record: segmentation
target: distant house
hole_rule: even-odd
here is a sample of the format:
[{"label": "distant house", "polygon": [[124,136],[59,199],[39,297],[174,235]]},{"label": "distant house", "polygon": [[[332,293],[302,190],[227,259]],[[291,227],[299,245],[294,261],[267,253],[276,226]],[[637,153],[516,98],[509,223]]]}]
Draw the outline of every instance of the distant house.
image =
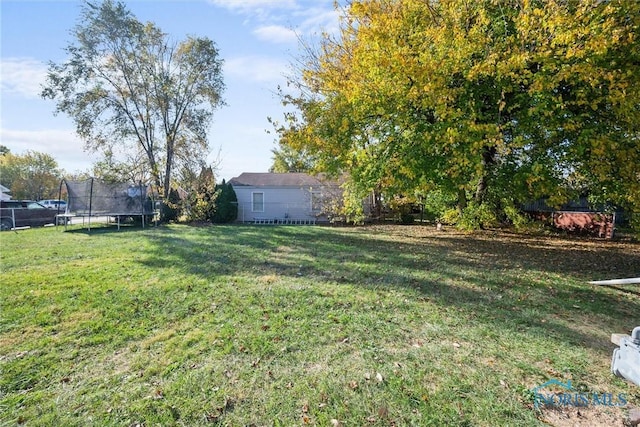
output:
[{"label": "distant house", "polygon": [[331,205],[342,198],[342,191],[338,183],[304,173],[242,173],[239,177],[232,178],[229,182],[235,191],[238,202],[238,222],[268,224],[312,224],[329,222],[330,218]]},{"label": "distant house", "polygon": [[9,189],[4,186],[0,184],[0,200],[10,200],[11,198],[12,197],[8,194],[10,191],[10,189]]}]

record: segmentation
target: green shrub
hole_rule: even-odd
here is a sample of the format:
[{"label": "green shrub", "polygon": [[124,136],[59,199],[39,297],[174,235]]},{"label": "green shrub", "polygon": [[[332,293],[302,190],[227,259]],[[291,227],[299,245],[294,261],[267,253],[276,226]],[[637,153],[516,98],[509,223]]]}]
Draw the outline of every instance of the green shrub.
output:
[{"label": "green shrub", "polygon": [[441,222],[445,222],[443,218],[448,217],[451,219],[456,218],[457,223],[457,210],[452,208],[456,206],[457,198],[455,194],[445,192],[445,191],[436,189],[436,190],[429,191],[422,197],[422,201],[425,217],[429,218],[440,219]]},{"label": "green shrub", "polygon": [[168,199],[163,203],[162,208],[162,217],[163,221],[170,222],[176,222],[182,213],[183,209],[182,205],[182,201],[177,190],[172,188],[169,192]]},{"label": "green shrub", "polygon": [[460,212],[458,209],[454,208],[450,208],[450,209],[445,210],[439,218],[439,222],[449,225],[455,225],[459,222],[460,218]]},{"label": "green shrub", "polygon": [[630,229],[635,236],[639,238],[640,238],[640,214],[636,213],[628,213],[627,216]]},{"label": "green shrub", "polygon": [[237,218],[238,211],[237,196],[231,184],[226,183],[223,179],[222,184],[215,186],[218,193],[216,201],[216,209],[213,215],[212,223],[227,223],[235,221]]},{"label": "green shrub", "polygon": [[189,219],[192,221],[213,221],[216,210],[216,203],[219,193],[216,188],[213,171],[211,167],[203,167],[200,174],[196,185],[189,195],[189,202],[190,206]]},{"label": "green shrub", "polygon": [[405,208],[400,211],[399,223],[403,224],[407,224],[406,225],[414,223],[415,219],[413,215],[410,211],[410,209]]},{"label": "green shrub", "polygon": [[481,229],[487,227],[497,226],[499,222],[493,208],[487,204],[478,204],[474,202],[470,202],[461,212],[457,209],[447,209],[440,219],[442,223],[453,225],[460,229],[469,231]]},{"label": "green shrub", "polygon": [[515,229],[519,231],[528,229],[531,224],[531,219],[524,214],[517,208],[511,204],[508,204],[504,209],[504,213],[508,221],[513,225]]},{"label": "green shrub", "polygon": [[477,204],[476,202],[472,202],[463,210],[461,218],[458,224],[458,227],[465,230],[475,230],[482,229],[486,227],[493,227],[499,225],[499,221],[496,215],[495,209],[487,203]]}]

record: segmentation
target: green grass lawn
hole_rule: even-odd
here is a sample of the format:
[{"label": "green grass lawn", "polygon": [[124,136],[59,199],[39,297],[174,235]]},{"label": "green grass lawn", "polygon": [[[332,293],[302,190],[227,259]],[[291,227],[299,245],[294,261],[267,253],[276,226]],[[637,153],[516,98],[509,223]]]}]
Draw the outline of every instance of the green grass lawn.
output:
[{"label": "green grass lawn", "polygon": [[[630,405],[640,406],[640,389],[610,374],[611,333],[627,333],[640,323],[640,287],[592,287],[586,280],[639,276],[640,245],[632,243],[513,235],[501,232],[466,234],[420,227],[387,226],[354,228],[228,226],[196,227],[173,225],[149,229],[112,228],[66,231],[52,227],[0,234],[0,425],[145,425],[361,426],[366,425],[471,426],[544,425],[545,412],[534,408],[531,389],[551,379],[570,380],[578,392],[624,394]],[[620,420],[627,408],[593,408],[581,412]]]}]

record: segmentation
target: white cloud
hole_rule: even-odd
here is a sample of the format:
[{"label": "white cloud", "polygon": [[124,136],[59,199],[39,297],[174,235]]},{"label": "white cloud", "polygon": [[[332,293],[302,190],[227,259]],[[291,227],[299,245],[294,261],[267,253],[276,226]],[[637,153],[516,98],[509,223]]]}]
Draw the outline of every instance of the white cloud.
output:
[{"label": "white cloud", "polygon": [[49,154],[56,160],[59,166],[69,172],[75,172],[89,169],[93,162],[87,153],[83,151],[83,143],[75,134],[73,130],[52,129],[32,130],[14,130],[1,128],[0,131],[0,139],[4,145],[10,149],[13,154],[22,154],[30,150]]},{"label": "white cloud", "polygon": [[266,83],[278,83],[284,80],[283,75],[287,72],[289,65],[286,61],[270,57],[257,55],[247,56],[225,59],[225,72],[227,75],[247,80],[251,82]]},{"label": "white cloud", "polygon": [[240,13],[262,16],[268,15],[269,11],[278,9],[280,10],[293,9],[297,7],[296,0],[208,0],[214,5],[225,8],[232,11]]},{"label": "white cloud", "polygon": [[339,12],[333,9],[312,8],[302,11],[299,15],[304,18],[299,27],[301,31],[306,34],[312,34],[321,31],[337,35],[339,27]]},{"label": "white cloud", "polygon": [[[308,35],[323,31],[331,33],[336,33],[338,26],[338,12],[334,9],[333,0],[209,0],[211,4],[228,9],[233,12],[245,15],[250,19],[262,23],[253,32],[259,39],[278,43],[289,42],[297,40],[297,34]],[[281,23],[286,23],[288,27],[295,27],[295,31],[282,26]]]},{"label": "white cloud", "polygon": [[297,41],[297,37],[296,32],[291,29],[278,25],[268,25],[256,28],[253,32],[259,39],[270,42],[277,43],[289,43]]},{"label": "white cloud", "polygon": [[0,80],[2,93],[7,94],[15,94],[31,99],[39,97],[46,78],[47,68],[46,64],[33,58],[3,58],[0,67]]}]

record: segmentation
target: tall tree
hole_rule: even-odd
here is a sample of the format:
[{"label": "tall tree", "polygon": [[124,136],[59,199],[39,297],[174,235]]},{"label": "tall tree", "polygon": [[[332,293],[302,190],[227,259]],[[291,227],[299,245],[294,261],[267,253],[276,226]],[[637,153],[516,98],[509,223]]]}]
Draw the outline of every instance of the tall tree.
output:
[{"label": "tall tree", "polygon": [[83,5],[80,22],[73,30],[75,41],[66,48],[68,59],[60,64],[50,63],[47,82],[41,96],[57,100],[56,112],[66,113],[75,121],[78,135],[83,139],[90,150],[112,149],[117,153],[144,153],[149,170],[155,184],[162,188],[165,199],[168,194],[174,169],[182,163],[195,157],[204,158],[208,151],[207,131],[215,109],[223,104],[221,94],[224,88],[222,77],[222,62],[214,42],[206,38],[189,37],[180,43],[173,42],[153,23],[143,23],[137,20],[122,2],[105,1],[99,4],[88,2]]},{"label": "tall tree", "polygon": [[306,49],[299,75],[290,82],[301,91],[284,97],[284,102],[298,108],[299,114],[289,114],[278,130],[281,144],[309,151],[325,169],[348,170],[357,188],[407,194],[437,189],[456,196],[460,210],[491,204],[495,206],[548,195],[557,204],[572,196],[570,183],[578,178],[594,193],[639,212],[640,208],[640,175],[636,166],[640,160],[640,89],[637,83],[640,61],[640,4],[634,0],[480,0],[472,2],[464,0],[353,0],[345,9],[339,37],[326,36],[318,49]]},{"label": "tall tree", "polygon": [[273,163],[268,172],[279,173],[306,172],[312,172],[315,164],[313,157],[303,150],[297,150],[285,144],[280,144],[278,148],[272,149],[273,158]]},{"label": "tall tree", "polygon": [[8,151],[4,154],[0,155],[0,183],[11,190],[12,197],[16,199],[22,199],[39,200],[58,197],[60,181],[63,174],[54,158],[48,154],[34,151],[28,151],[22,155],[15,155]]}]

